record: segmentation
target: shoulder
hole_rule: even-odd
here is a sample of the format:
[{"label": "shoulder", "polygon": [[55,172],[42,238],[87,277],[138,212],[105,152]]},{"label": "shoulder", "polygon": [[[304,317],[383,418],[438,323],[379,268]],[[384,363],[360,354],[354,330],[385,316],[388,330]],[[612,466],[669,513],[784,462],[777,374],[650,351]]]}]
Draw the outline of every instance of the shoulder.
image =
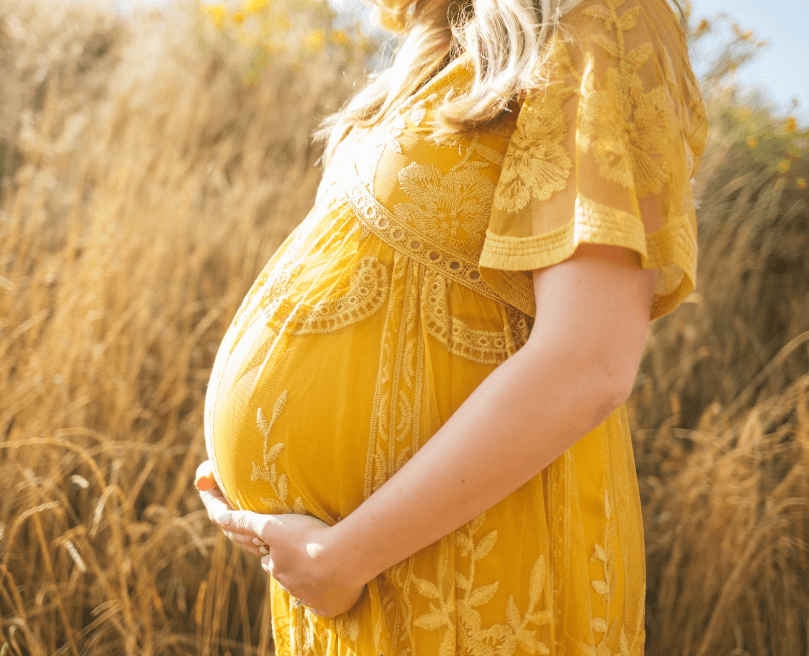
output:
[{"label": "shoulder", "polygon": [[639,28],[649,28],[676,35],[683,45],[687,41],[683,25],[670,0],[574,0],[560,19],[559,24],[563,29],[566,27],[581,34],[591,30],[610,29],[624,32]]},{"label": "shoulder", "polygon": [[[700,87],[691,65],[686,34],[679,16],[668,0],[580,0],[561,17],[535,72],[534,84],[520,97],[520,107],[531,94],[544,97],[550,89],[569,98],[590,98],[615,105],[626,104],[635,105],[650,93],[649,102],[659,105],[666,99],[681,121],[685,121],[690,144],[695,151],[703,149],[706,126],[705,113]],[[606,95],[597,95],[598,90],[604,91]]]},{"label": "shoulder", "polygon": [[660,62],[667,60],[681,66],[688,63],[687,37],[681,21],[668,0],[580,0],[560,18],[549,44],[546,60],[552,65],[582,67],[590,60],[611,61],[638,71],[649,59]]}]

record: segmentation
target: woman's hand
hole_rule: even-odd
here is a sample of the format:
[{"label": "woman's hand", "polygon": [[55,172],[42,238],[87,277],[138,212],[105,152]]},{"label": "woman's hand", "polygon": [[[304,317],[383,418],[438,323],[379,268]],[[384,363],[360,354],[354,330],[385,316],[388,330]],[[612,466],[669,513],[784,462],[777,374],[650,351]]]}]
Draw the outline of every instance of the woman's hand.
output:
[{"label": "woman's hand", "polygon": [[216,486],[210,463],[206,460],[198,469],[195,483],[212,520],[218,524],[230,538],[252,553],[261,556],[262,567],[293,597],[298,599],[316,615],[323,617],[333,617],[351,609],[364,593],[364,582],[352,581],[334,555],[336,551],[330,543],[330,526],[313,516],[292,514],[272,515],[233,510]]}]

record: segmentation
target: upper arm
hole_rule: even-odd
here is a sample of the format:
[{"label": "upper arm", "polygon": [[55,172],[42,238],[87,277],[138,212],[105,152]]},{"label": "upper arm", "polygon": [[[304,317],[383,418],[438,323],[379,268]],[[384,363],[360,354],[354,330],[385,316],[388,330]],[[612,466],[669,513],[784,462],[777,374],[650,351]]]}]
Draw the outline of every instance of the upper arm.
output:
[{"label": "upper arm", "polygon": [[536,304],[536,320],[528,343],[542,343],[566,354],[572,359],[589,359],[604,374],[611,393],[623,401],[630,394],[640,361],[650,320],[650,308],[655,289],[656,269],[643,269],[637,252],[624,247],[599,244],[581,243],[569,258],[555,265],[532,271]]}]

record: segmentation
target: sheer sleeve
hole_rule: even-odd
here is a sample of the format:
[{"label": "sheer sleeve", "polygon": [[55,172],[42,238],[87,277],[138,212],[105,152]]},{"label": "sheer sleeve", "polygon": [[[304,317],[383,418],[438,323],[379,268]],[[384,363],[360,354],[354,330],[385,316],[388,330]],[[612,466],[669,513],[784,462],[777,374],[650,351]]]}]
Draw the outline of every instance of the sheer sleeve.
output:
[{"label": "sheer sleeve", "polygon": [[[643,268],[659,269],[651,313],[652,320],[671,311],[695,288],[697,256],[696,220],[690,180],[696,172],[704,149],[707,121],[703,100],[688,57],[685,35],[667,0],[584,0],[561,19],[559,30],[548,47],[549,56],[538,70],[537,83],[524,97],[495,190],[493,204],[480,261],[481,275],[508,297],[507,272],[527,272],[563,261],[583,242],[624,246],[639,252]],[[536,309],[531,296],[529,312]]]}]

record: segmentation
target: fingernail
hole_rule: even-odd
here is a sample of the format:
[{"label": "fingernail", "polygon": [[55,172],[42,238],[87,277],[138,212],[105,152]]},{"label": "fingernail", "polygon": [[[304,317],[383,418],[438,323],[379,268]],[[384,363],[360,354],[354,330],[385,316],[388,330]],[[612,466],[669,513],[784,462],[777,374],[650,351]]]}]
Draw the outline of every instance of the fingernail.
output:
[{"label": "fingernail", "polygon": [[263,541],[258,538],[254,538],[253,537],[252,542],[255,546],[259,546],[264,544]]},{"label": "fingernail", "polygon": [[269,549],[265,546],[261,546],[259,549],[260,553],[264,554],[268,554],[270,553]]},{"label": "fingernail", "polygon": [[215,522],[224,525],[228,525],[231,520],[231,516],[232,516],[230,512],[219,512],[215,517]]}]

